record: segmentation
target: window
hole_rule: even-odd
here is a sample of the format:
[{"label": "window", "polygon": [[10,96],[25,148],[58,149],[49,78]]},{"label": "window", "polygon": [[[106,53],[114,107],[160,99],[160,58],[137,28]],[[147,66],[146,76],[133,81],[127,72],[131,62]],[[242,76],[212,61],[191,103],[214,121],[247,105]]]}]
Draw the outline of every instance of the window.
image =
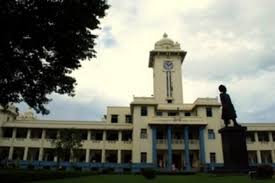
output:
[{"label": "window", "polygon": [[132,139],[132,131],[122,131],[122,141],[131,141]]},{"label": "window", "polygon": [[106,140],[111,141],[117,141],[118,139],[118,131],[106,131]]},{"label": "window", "polygon": [[30,138],[32,138],[37,139],[42,137],[42,132],[43,130],[41,129],[37,129],[33,128],[32,130],[31,128]]},{"label": "window", "polygon": [[97,140],[95,141],[103,140],[103,131],[97,130],[99,131],[91,131],[91,140]]},{"label": "window", "polygon": [[26,128],[17,128],[16,134],[16,138],[26,138],[27,137],[28,129]]},{"label": "window", "polygon": [[141,116],[147,116],[148,113],[147,108],[146,106],[142,106],[141,109]]},{"label": "window", "polygon": [[260,152],[262,163],[267,164],[273,163],[272,162],[272,156],[271,155],[272,151],[267,151],[269,150],[265,151],[260,151]]},{"label": "window", "polygon": [[167,103],[172,103],[172,101],[173,100],[169,99],[168,98]]},{"label": "window", "polygon": [[177,112],[168,112],[168,116],[177,116]]},{"label": "window", "polygon": [[147,153],[145,152],[141,152],[141,163],[146,163],[147,161]]},{"label": "window", "polygon": [[125,119],[126,123],[132,123],[132,115],[125,115]]},{"label": "window", "polygon": [[189,112],[185,112],[184,115],[187,116],[191,116],[191,113]]},{"label": "window", "polygon": [[111,122],[114,123],[118,123],[118,115],[111,115]]},{"label": "window", "polygon": [[247,142],[255,142],[255,136],[254,132],[247,132],[246,134],[246,138]]},{"label": "window", "polygon": [[210,163],[216,163],[216,153],[212,152],[210,154]]},{"label": "window", "polygon": [[272,132],[272,138],[275,143],[275,132]]},{"label": "window", "polygon": [[208,129],[208,139],[215,139],[215,133],[213,129]]},{"label": "window", "polygon": [[147,137],[147,129],[141,129],[140,136],[141,139],[146,139]]},{"label": "window", "polygon": [[158,116],[162,116],[162,112],[160,111],[156,111],[156,115]]},{"label": "window", "polygon": [[208,117],[212,117],[212,108],[208,107],[206,109],[206,116]]},{"label": "window", "polygon": [[269,142],[269,137],[268,132],[258,132],[258,140],[261,142]]},{"label": "window", "polygon": [[84,130],[80,130],[80,138],[83,140],[87,140],[88,136],[88,131]]},{"label": "window", "polygon": [[45,138],[48,139],[56,139],[57,137],[57,130],[53,129],[50,129],[46,130]]},{"label": "window", "polygon": [[13,128],[3,128],[3,137],[6,138],[12,138],[13,132]]}]

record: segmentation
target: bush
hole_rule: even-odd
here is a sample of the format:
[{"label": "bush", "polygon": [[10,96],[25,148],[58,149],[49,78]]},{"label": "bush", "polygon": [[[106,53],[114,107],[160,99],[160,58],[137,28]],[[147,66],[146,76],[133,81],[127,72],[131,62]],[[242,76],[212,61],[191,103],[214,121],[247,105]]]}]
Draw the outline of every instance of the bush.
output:
[{"label": "bush", "polygon": [[14,183],[19,183],[28,182],[45,180],[56,179],[61,179],[73,177],[78,177],[83,176],[94,175],[89,172],[73,171],[60,171],[40,170],[27,170],[7,169],[2,169],[0,172],[1,181],[3,182]]},{"label": "bush", "polygon": [[260,165],[256,167],[256,174],[255,178],[262,179],[271,179],[274,173],[273,171],[273,167],[270,165]]},{"label": "bush", "polygon": [[142,169],[141,174],[147,179],[154,179],[156,176],[156,171],[155,170],[150,168],[145,168],[147,169]]},{"label": "bush", "polygon": [[114,169],[112,168],[104,168],[101,173],[104,174],[109,174],[114,173]]},{"label": "bush", "polygon": [[30,164],[27,166],[28,171],[29,170],[33,170],[34,169],[34,165]]}]

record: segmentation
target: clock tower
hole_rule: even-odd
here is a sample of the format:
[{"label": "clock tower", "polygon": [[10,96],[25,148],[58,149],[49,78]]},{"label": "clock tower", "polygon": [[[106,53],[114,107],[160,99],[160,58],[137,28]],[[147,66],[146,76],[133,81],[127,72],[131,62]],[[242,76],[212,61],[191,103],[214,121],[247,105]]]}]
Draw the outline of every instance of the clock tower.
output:
[{"label": "clock tower", "polygon": [[162,39],[156,42],[155,45],[154,50],[150,51],[149,64],[149,68],[153,68],[154,96],[158,103],[166,103],[181,104],[183,103],[182,80],[182,74],[181,65],[185,57],[186,52],[180,48],[180,44],[169,39],[165,32]]}]

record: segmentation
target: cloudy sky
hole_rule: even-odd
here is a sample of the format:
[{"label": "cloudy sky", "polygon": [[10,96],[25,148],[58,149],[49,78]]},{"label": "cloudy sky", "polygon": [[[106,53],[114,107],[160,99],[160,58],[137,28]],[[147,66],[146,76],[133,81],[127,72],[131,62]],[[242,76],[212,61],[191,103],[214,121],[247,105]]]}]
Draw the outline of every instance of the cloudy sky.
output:
[{"label": "cloudy sky", "polygon": [[162,38],[163,32],[167,33],[169,38],[179,42],[182,48],[188,52],[182,67],[184,99],[184,103],[192,103],[198,97],[216,97],[220,94],[217,89],[219,84],[224,83],[227,87],[237,111],[239,122],[275,122],[275,83],[275,14],[274,10],[275,1],[271,0],[241,0],[212,0],[208,1],[182,0],[139,0],[134,1],[124,0],[108,0],[111,7],[108,11],[107,16],[101,21],[101,30],[96,31],[99,36],[97,40],[97,58],[83,62],[82,68],[73,73],[77,80],[76,94],[74,98],[64,96],[52,95],[53,100],[48,106],[52,113],[47,116],[39,116],[39,118],[74,120],[99,120],[106,111],[106,107],[112,105],[128,106],[134,96],[151,96],[153,90],[152,69],[148,68],[149,51],[153,49],[155,42]]}]

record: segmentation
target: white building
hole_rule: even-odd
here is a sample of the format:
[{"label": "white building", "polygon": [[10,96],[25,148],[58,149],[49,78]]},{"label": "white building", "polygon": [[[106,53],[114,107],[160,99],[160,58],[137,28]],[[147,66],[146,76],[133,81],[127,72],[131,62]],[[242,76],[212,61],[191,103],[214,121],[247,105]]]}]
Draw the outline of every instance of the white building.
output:
[{"label": "white building", "polygon": [[[137,171],[141,168],[148,167],[170,168],[174,167],[179,170],[199,170],[202,166],[207,167],[223,166],[223,159],[221,138],[218,132],[223,126],[221,118],[221,106],[217,98],[199,98],[193,103],[184,103],[182,87],[182,66],[186,52],[180,48],[180,44],[171,40],[164,34],[163,38],[155,43],[154,50],[150,51],[149,66],[153,70],[154,92],[153,97],[134,97],[130,105],[125,107],[115,106],[107,107],[107,116],[101,121],[66,121],[44,120],[35,119],[31,111],[19,116],[12,107],[6,112],[0,109],[0,149],[1,159],[16,160],[23,166],[30,162],[37,166],[54,166],[57,160],[51,140],[57,137],[60,129],[69,128],[79,129],[82,133],[83,142],[82,153],[78,158],[79,166],[85,168],[99,168],[108,167],[117,169],[130,168]],[[250,165],[260,163],[275,163],[275,123],[244,123],[248,130],[247,137],[247,145]],[[69,156],[59,157],[65,161],[71,161]]]}]

